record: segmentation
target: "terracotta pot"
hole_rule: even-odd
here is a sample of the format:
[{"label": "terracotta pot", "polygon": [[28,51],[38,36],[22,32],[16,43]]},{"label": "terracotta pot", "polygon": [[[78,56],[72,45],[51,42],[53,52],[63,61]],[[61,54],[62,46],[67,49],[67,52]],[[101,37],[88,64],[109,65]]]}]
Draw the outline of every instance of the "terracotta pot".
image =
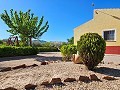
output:
[{"label": "terracotta pot", "polygon": [[81,59],[79,55],[77,54],[73,54],[72,61],[76,64],[83,64]]}]

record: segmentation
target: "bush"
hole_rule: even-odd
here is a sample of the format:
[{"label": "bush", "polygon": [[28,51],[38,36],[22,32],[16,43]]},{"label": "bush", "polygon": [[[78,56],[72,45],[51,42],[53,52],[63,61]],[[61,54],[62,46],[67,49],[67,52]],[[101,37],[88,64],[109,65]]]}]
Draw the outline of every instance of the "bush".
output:
[{"label": "bush", "polygon": [[4,41],[0,40],[0,44],[3,44],[3,42]]},{"label": "bush", "polygon": [[21,56],[32,55],[36,55],[38,53],[38,49],[33,47],[21,47],[7,46],[0,46],[0,57],[6,57],[17,56]]},{"label": "bush", "polygon": [[96,33],[87,33],[81,36],[79,41],[77,43],[77,49],[79,52],[80,57],[81,57],[83,62],[89,70],[93,70],[95,67],[96,66],[102,61],[104,56],[106,45],[105,41],[104,40],[101,36]]},{"label": "bush", "polygon": [[58,48],[54,47],[37,47],[39,52],[58,52],[59,51]]},{"label": "bush", "polygon": [[63,45],[60,50],[63,56],[63,60],[68,61],[71,59],[72,55],[77,53],[77,49],[75,45]]}]

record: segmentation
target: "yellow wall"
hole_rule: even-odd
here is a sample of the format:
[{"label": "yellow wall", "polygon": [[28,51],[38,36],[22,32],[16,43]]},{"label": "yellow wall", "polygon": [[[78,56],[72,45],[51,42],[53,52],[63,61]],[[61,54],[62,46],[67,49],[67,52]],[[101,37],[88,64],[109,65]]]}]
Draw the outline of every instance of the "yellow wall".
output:
[{"label": "yellow wall", "polygon": [[[102,36],[102,34],[104,30],[115,29],[116,31],[116,41],[112,42],[110,42],[106,41],[106,45],[109,46],[120,46],[120,9],[95,9],[94,12],[94,18],[91,20],[82,25],[75,28],[74,31],[74,44],[76,45],[78,40],[81,38],[79,37],[85,33],[92,32],[97,33]],[[119,18],[115,18],[112,16],[115,16]],[[96,11],[97,13],[97,14],[95,13]]]}]

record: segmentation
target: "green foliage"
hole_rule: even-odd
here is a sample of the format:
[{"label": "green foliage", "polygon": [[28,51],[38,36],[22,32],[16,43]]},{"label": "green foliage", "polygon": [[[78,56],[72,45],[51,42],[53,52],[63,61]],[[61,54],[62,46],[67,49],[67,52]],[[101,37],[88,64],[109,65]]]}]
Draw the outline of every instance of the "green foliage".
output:
[{"label": "green foliage", "polygon": [[37,43],[33,43],[33,46],[36,47],[42,47],[55,48],[59,50],[60,50],[60,49],[63,45],[67,45],[67,43],[65,42],[41,42],[43,43],[39,42]]},{"label": "green foliage", "polygon": [[58,52],[59,51],[58,48],[54,47],[38,47],[38,51],[41,52]]},{"label": "green foliage", "polygon": [[21,56],[32,55],[36,55],[38,53],[38,49],[33,47],[17,47],[11,46],[13,47],[7,46],[0,46],[0,57],[6,57],[17,56]]},{"label": "green foliage", "polygon": [[63,56],[63,58],[65,61],[69,61],[71,59],[72,55],[77,53],[77,49],[75,45],[63,45],[60,50]]},{"label": "green foliage", "polygon": [[3,42],[4,41],[0,40],[0,44],[3,44]]},{"label": "green foliage", "polygon": [[74,44],[74,37],[69,38],[71,39],[67,39],[69,45],[70,44]]},{"label": "green foliage", "polygon": [[24,43],[27,42],[27,45],[29,41],[30,45],[32,44],[32,38],[37,39],[39,39],[40,35],[41,37],[46,31],[47,33],[48,27],[49,29],[48,21],[44,23],[46,24],[42,25],[43,23],[44,18],[43,15],[39,21],[38,18],[39,17],[34,16],[33,12],[31,15],[30,11],[32,10],[28,10],[27,12],[23,12],[21,11],[18,13],[17,11],[13,11],[13,9],[10,10],[10,16],[6,10],[0,15],[2,20],[7,24],[10,29],[11,30],[6,30],[9,32],[14,35],[18,35],[21,36],[19,35],[23,36],[20,38],[25,41],[23,41]]},{"label": "green foliage", "polygon": [[0,45],[1,46],[7,46],[7,43],[3,41]]},{"label": "green foliage", "polygon": [[79,54],[82,59],[84,63],[87,67],[89,70],[93,70],[95,67],[96,66],[102,61],[104,56],[106,45],[105,41],[104,40],[99,34],[95,33],[87,33],[81,36],[79,41],[77,43],[77,48],[79,52]]},{"label": "green foliage", "polygon": [[46,42],[42,44],[41,43],[42,47],[51,47],[52,45],[52,43],[48,42]]},{"label": "green foliage", "polygon": [[6,57],[19,56],[24,56],[31,55],[35,55],[39,52],[58,52],[59,50],[55,47],[35,47],[37,48],[33,47],[22,47],[8,46],[3,45],[1,46],[0,47],[0,57]]}]

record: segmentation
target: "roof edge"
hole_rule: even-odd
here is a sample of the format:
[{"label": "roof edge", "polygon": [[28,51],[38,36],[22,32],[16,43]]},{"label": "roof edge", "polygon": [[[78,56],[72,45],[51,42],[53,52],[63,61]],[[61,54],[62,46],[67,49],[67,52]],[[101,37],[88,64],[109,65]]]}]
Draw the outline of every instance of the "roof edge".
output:
[{"label": "roof edge", "polygon": [[94,20],[95,19],[91,19],[86,22],[80,25],[75,28],[74,27],[74,31],[81,26],[86,24]]},{"label": "roof edge", "polygon": [[118,10],[116,9],[120,10],[120,8],[104,8],[98,9],[100,8],[96,9],[93,10],[97,10]]}]

